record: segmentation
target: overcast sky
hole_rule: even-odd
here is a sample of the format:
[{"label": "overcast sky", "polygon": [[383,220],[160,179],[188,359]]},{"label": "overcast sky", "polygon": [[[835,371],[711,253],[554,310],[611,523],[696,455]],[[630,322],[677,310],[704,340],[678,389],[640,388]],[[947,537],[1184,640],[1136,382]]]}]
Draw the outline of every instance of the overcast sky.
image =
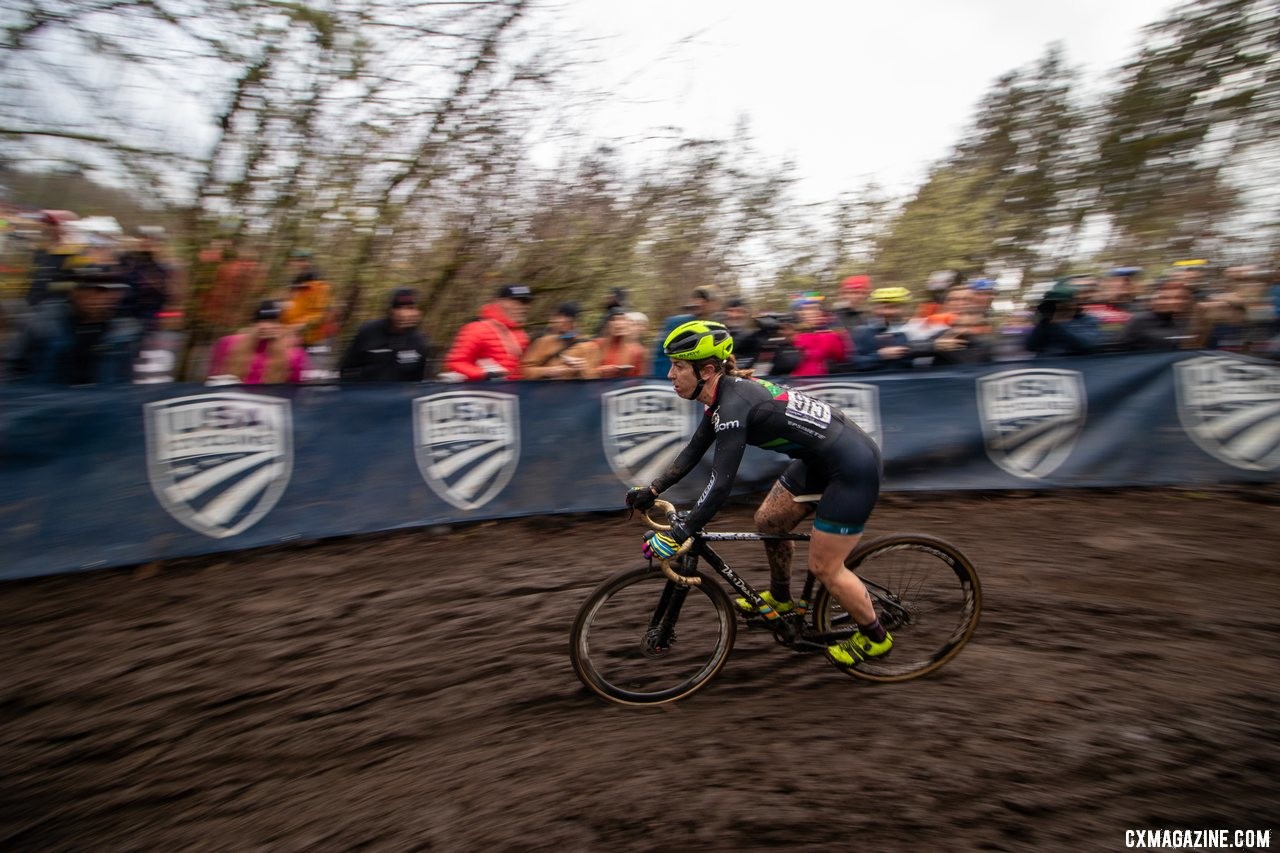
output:
[{"label": "overcast sky", "polygon": [[957,141],[981,98],[1000,74],[1038,60],[1052,41],[1062,42],[1068,63],[1083,70],[1086,86],[1104,86],[1104,76],[1133,55],[1143,26],[1159,20],[1179,4],[1166,0],[1064,0],[1054,4],[1019,0],[647,0],[565,0],[563,18],[601,59],[591,70],[592,83],[619,96],[594,117],[599,135],[630,138],[664,126],[677,126],[694,135],[727,136],[743,114],[761,150],[796,161],[802,197],[827,201],[872,179],[896,193],[918,184],[929,163],[945,155]]}]

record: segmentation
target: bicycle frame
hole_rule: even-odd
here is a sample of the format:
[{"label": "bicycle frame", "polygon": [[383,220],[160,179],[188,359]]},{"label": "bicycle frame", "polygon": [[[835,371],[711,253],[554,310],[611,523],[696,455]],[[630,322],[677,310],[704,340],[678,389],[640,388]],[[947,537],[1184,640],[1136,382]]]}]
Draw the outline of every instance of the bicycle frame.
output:
[{"label": "bicycle frame", "polygon": [[[696,534],[694,543],[682,558],[682,568],[689,573],[695,572],[698,558],[703,559],[729,586],[766,614],[765,624],[783,644],[799,650],[818,652],[850,636],[854,629],[824,634],[803,630],[807,627],[803,621],[788,618],[772,610],[756,590],[723,559],[708,543],[730,541],[809,541],[811,537],[805,533],[774,534],[726,532]],[[669,638],[679,614],[679,609],[688,590],[688,586],[669,579],[650,623],[651,629],[656,629],[658,637]],[[811,601],[816,578],[811,571],[807,571],[802,600]],[[875,591],[868,588],[874,599],[882,599]]]}]

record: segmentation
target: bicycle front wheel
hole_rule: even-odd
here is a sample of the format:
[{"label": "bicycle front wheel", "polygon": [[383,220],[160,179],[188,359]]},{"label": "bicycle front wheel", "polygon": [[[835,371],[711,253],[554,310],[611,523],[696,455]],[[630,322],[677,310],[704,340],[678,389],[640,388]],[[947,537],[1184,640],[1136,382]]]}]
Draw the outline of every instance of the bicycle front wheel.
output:
[{"label": "bicycle front wheel", "polygon": [[735,638],[736,618],[728,596],[718,584],[706,577],[700,586],[685,586],[668,580],[658,567],[646,566],[617,573],[595,590],[581,606],[571,630],[570,655],[576,673],[586,686],[606,700],[629,705],[663,704],[688,696],[712,679],[724,667]]},{"label": "bicycle front wheel", "polygon": [[[855,677],[878,682],[904,681],[930,673],[955,656],[972,635],[978,623],[983,598],[975,568],[959,549],[942,539],[922,535],[906,534],[875,539],[856,548],[845,563],[865,583],[881,622],[894,638],[890,653],[857,664],[846,672]],[[814,625],[820,633],[847,635],[857,628],[852,618],[824,587],[814,598]]]}]

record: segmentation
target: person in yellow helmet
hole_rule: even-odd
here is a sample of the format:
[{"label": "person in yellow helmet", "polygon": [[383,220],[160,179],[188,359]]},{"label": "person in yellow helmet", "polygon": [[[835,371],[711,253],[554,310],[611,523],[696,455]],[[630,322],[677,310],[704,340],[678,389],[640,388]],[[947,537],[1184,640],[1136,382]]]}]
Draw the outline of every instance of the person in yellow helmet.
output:
[{"label": "person in yellow helmet", "polygon": [[868,301],[874,317],[869,322],[857,329],[854,337],[855,355],[853,360],[854,368],[860,371],[901,370],[911,368],[916,357],[922,354],[906,333],[906,323],[910,316],[913,299],[911,291],[903,286],[875,288]]},{"label": "person in yellow helmet", "polygon": [[[669,532],[648,535],[642,551],[651,559],[670,559],[685,540],[704,528],[728,497],[747,445],[783,453],[793,459],[758,511],[755,522],[764,533],[786,533],[815,512],[809,555],[809,568],[860,626],[850,639],[827,647],[827,658],[844,669],[860,661],[890,652],[893,640],[881,624],[863,582],[845,566],[845,560],[857,544],[878,498],[882,467],[879,450],[872,439],[838,409],[798,391],[755,378],[736,368],[730,331],[718,322],[697,320],[677,326],[664,340],[663,349],[672,362],[667,374],[677,395],[706,405],[705,416],[686,447],[651,484],[635,487],[626,494],[626,505],[643,511],[651,507],[659,495],[689,474],[713,444],[715,451],[709,482],[687,516],[673,518]],[[771,618],[797,610],[789,595],[791,541],[766,542],[771,568],[771,589],[755,599],[738,598],[735,605],[747,615]],[[795,500],[797,495],[822,494],[816,505]]]}]

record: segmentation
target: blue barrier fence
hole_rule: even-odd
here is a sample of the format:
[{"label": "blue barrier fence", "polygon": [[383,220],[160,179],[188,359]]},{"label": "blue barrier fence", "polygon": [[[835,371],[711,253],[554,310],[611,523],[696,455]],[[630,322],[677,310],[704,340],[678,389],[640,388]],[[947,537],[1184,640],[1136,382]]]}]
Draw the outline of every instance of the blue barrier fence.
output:
[{"label": "blue barrier fence", "polygon": [[[60,389],[0,388],[0,580],[242,549],[275,543],[443,523],[617,508],[625,487],[652,479],[683,445],[701,416],[701,406],[677,398],[665,382],[647,380],[536,383],[213,387],[177,385]],[[1268,481],[1280,478],[1280,368],[1273,363],[1211,353],[1169,353],[1038,361],[897,374],[824,377],[790,383],[845,410],[877,440],[884,454],[887,490],[1012,489]],[[787,463],[785,457],[750,448],[735,487],[741,493],[765,488]],[[680,502],[696,497],[707,477],[698,469],[671,493]]]}]

